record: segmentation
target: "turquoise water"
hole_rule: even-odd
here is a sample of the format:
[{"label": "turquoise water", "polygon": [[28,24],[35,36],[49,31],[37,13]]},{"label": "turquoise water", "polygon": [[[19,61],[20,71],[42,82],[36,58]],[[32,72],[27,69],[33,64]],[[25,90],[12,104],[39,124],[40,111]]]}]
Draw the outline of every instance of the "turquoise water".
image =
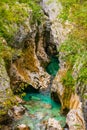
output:
[{"label": "turquoise water", "polygon": [[[50,96],[50,88],[49,89],[43,92],[37,93],[36,94],[34,90],[32,90],[33,92],[32,94],[29,89],[29,93],[27,92],[25,97],[22,98],[27,102],[24,105],[25,109],[26,108],[28,112],[28,114],[26,114],[20,119],[16,121],[16,125],[19,124],[24,124],[28,125],[31,129],[32,130],[45,130],[45,125],[46,127],[45,122],[50,118],[54,118],[59,121],[62,126],[62,128],[65,124],[65,117],[60,114],[61,105],[53,101]],[[51,58],[51,62],[48,65],[46,69],[49,74],[53,76],[55,76],[59,68],[59,63],[57,58]],[[50,87],[52,86],[48,86]]]},{"label": "turquoise water", "polygon": [[46,70],[50,75],[55,76],[59,69],[59,63],[58,58],[54,57],[52,57],[50,62],[46,68]]},{"label": "turquoise water", "polygon": [[48,120],[50,118],[54,118],[59,121],[62,126],[66,125],[65,124],[65,117],[60,115],[60,108],[61,108],[60,104],[58,104],[51,99],[49,94],[46,94],[46,95],[42,93],[27,93],[25,97],[23,98],[26,102],[26,104],[24,104],[24,106],[27,110],[28,111],[28,115],[25,114],[20,120],[17,120],[16,124],[25,124],[29,126],[30,126],[31,130],[45,130],[45,126],[44,122]]}]

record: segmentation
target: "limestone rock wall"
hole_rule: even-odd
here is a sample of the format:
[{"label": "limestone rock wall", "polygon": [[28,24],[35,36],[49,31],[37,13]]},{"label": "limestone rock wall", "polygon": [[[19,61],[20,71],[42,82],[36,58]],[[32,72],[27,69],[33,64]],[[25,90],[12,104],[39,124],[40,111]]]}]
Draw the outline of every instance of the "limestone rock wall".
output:
[{"label": "limestone rock wall", "polygon": [[37,23],[31,24],[32,15],[32,11],[30,9],[29,11],[29,16],[24,23],[19,26],[17,31],[14,35],[13,43],[11,45],[12,49],[13,47],[13,52],[11,55],[10,63],[7,69],[8,69],[9,77],[7,73],[5,64],[3,59],[0,59],[0,120],[4,120],[3,115],[7,115],[4,117],[8,117],[8,110],[10,107],[11,103],[13,103],[13,98],[12,89],[13,91],[13,92],[20,91],[25,87],[33,86],[35,89],[44,89],[48,87],[50,81],[50,77],[44,69],[48,62],[49,62],[49,58],[45,51],[44,46],[44,22],[39,26],[38,27]]},{"label": "limestone rock wall", "polygon": [[[66,39],[67,35],[71,30],[72,29],[72,25],[67,21],[64,25],[62,24],[60,19],[58,17],[62,8],[60,1],[59,3],[58,0],[50,0],[52,1],[48,0],[42,0],[42,3],[41,4],[44,11],[48,16],[49,18],[49,20],[51,24],[50,28],[51,27],[50,31],[51,30],[50,34],[51,32],[51,37],[53,37],[53,42],[56,47],[58,47],[60,43],[64,41]],[[51,44],[50,45],[51,47]]]},{"label": "limestone rock wall", "polygon": [[[63,76],[67,71],[67,69],[68,69],[64,60],[63,58],[62,60],[62,56],[63,54],[59,52],[59,57],[60,67],[59,71],[53,81],[52,89],[51,90],[51,94],[54,100],[58,102],[61,102],[62,108],[62,113],[64,112],[65,114],[70,111],[68,110],[74,109],[74,110],[79,108],[80,106],[80,110],[79,110],[82,114],[82,106],[79,96],[75,93],[77,92],[73,91],[71,87],[67,88],[63,85],[62,80],[61,80]],[[51,22],[51,34],[53,38],[53,42],[54,44],[57,48],[57,51],[59,46],[66,38],[67,40],[67,37],[69,33],[73,28],[73,26],[67,21],[63,24],[62,22],[61,24],[61,20],[58,17],[60,12],[62,8],[61,4],[57,1],[59,0],[53,0],[51,1],[47,0],[43,0],[42,3],[43,10],[44,10],[46,14],[49,18],[50,24]],[[74,118],[78,118],[76,117],[74,116]],[[83,114],[82,117],[83,119]]]},{"label": "limestone rock wall", "polygon": [[84,120],[83,115],[80,109],[74,109],[70,110],[71,111],[67,114],[66,123],[68,124],[69,128],[69,130],[85,130],[85,124]]},{"label": "limestone rock wall", "polygon": [[[52,90],[51,88],[52,95],[51,93],[53,99],[54,97],[54,100],[58,100],[59,99],[61,103],[62,107],[62,112],[66,111],[66,113],[71,109],[75,109],[79,107],[80,105],[81,107],[81,103],[79,98],[76,93],[73,92],[71,88],[68,88],[64,87],[64,86],[61,81],[61,79],[63,75],[63,72],[64,74],[66,70],[64,69],[60,69],[58,73],[54,79],[53,81]],[[56,96],[57,97],[54,96],[55,94]]]},{"label": "limestone rock wall", "polygon": [[12,93],[10,86],[10,79],[8,75],[5,67],[5,63],[3,59],[0,58],[0,123],[1,123],[9,119],[8,112],[8,110],[14,102],[15,99]]},{"label": "limestone rock wall", "polygon": [[49,61],[49,59],[45,51],[44,46],[43,33],[43,24],[41,29],[41,27],[39,27],[38,29],[36,25],[34,25],[30,27],[32,28],[31,30],[33,31],[29,31],[25,38],[24,38],[20,44],[21,44],[20,49],[19,47],[18,51],[21,50],[21,54],[20,56],[16,56],[16,58],[14,58],[15,56],[15,54],[13,55],[13,59],[10,70],[11,85],[14,92],[17,88],[20,89],[25,86],[29,87],[30,85],[34,87],[36,89],[43,89],[47,88],[50,80],[50,76],[47,73],[44,68],[45,66]]}]

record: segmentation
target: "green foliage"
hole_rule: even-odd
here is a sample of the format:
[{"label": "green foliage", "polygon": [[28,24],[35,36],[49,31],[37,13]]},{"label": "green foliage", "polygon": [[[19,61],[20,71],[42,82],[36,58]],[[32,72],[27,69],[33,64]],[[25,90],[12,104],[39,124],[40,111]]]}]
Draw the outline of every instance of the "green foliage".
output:
[{"label": "green foliage", "polygon": [[11,60],[13,51],[12,50],[11,48],[6,45],[4,45],[4,44],[0,39],[0,59],[2,59],[2,58],[6,60]]},{"label": "green foliage", "polygon": [[83,67],[83,69],[82,67],[79,73],[78,79],[79,81],[84,83],[87,84],[87,67]]},{"label": "green foliage", "polygon": [[18,85],[19,87],[15,89],[17,90],[14,90],[15,94],[18,94],[21,98],[27,94],[23,91],[28,87],[29,87],[29,84],[23,83],[23,82]]},{"label": "green foliage", "polygon": [[79,56],[75,64],[76,68],[78,71],[76,79],[77,82],[81,82],[83,84],[87,85],[87,52],[85,51],[86,52],[82,52]]},{"label": "green foliage", "polygon": [[39,4],[35,4],[38,2],[40,2],[40,0],[34,0],[36,1],[30,0],[29,0],[28,5],[29,3],[29,6],[32,10],[33,11],[32,16],[33,17],[32,22],[33,23],[37,22],[39,24],[37,25],[41,24],[41,22],[43,19],[43,13]]},{"label": "green foliage", "polygon": [[5,38],[8,42],[11,41],[12,38],[15,32],[16,32],[19,25],[20,23],[21,25],[28,16],[28,5],[23,3],[19,4],[21,3],[13,2],[9,2],[10,1],[8,0],[8,3],[7,1],[4,1],[0,2],[0,36]]},{"label": "green foliage", "polygon": [[70,0],[62,0],[63,9],[59,17],[62,18],[63,21],[67,20],[69,21],[74,25],[73,32],[74,37],[75,37],[82,40],[87,41],[87,1],[85,0],[84,1],[78,0],[72,0],[74,1]]},{"label": "green foliage", "polygon": [[69,36],[67,40],[62,43],[59,48],[59,51],[62,52],[63,56],[62,54],[62,58],[66,63],[67,61],[67,64],[71,66],[72,68],[74,64],[79,55],[83,52],[86,51],[86,47],[87,48],[85,43],[80,40],[75,38],[71,36]]},{"label": "green foliage", "polygon": [[70,70],[67,70],[66,74],[65,75],[64,77],[63,75],[62,82],[63,83],[65,87],[70,88],[72,88],[73,90],[75,82],[73,78],[72,73]]},{"label": "green foliage", "polygon": [[[40,7],[38,3],[41,1],[39,0],[12,0],[14,1],[10,0],[1,0],[0,3],[0,57],[5,58],[7,56],[9,58],[11,58],[12,49],[6,45],[9,45],[13,40],[13,36],[14,38],[15,34],[18,30],[18,29],[21,25],[26,26],[25,23],[26,19],[28,19],[31,15],[30,23],[35,24],[33,23],[37,23],[40,24],[43,16],[43,14]],[[5,40],[6,41],[4,45],[3,40]]]},{"label": "green foliage", "polygon": [[42,14],[40,6],[37,3],[40,1],[38,0],[13,0],[15,1],[7,0],[3,0],[1,1],[0,2],[0,36],[5,38],[7,42],[11,42],[12,39],[15,33],[20,25],[23,24],[26,19],[27,18],[28,18],[30,14],[29,15],[29,10],[32,10],[32,21],[33,23],[38,22],[36,23],[40,24],[42,16],[44,15]]},{"label": "green foliage", "polygon": [[83,129],[83,126],[80,124],[74,124],[74,126],[75,126],[77,130],[82,129]]},{"label": "green foliage", "polygon": [[[8,89],[6,90],[5,90],[5,95],[6,95],[6,97],[3,97],[3,100],[0,100],[1,109],[0,109],[0,117],[2,119],[4,118],[2,116],[6,116],[7,115],[8,109],[12,108],[13,105],[16,105],[18,103],[16,102],[15,96],[13,95],[12,91]],[[1,93],[2,93],[2,91],[0,91],[0,94],[2,95]],[[7,97],[7,98],[6,97]]]},{"label": "green foliage", "polygon": [[[83,85],[87,85],[87,54],[86,49],[87,51],[87,46],[85,42],[79,41],[79,40],[72,37],[69,37],[65,42],[61,44],[59,50],[62,54],[62,57],[61,57],[64,62],[66,62],[66,64],[69,69],[73,71],[76,71],[76,77],[74,77],[75,81],[74,83],[77,84],[79,82],[85,84]],[[70,74],[71,72],[71,76],[72,75],[71,71],[69,73],[68,71],[64,78],[61,80],[63,80],[63,84],[66,86],[68,86],[69,85],[70,87],[70,82],[72,87],[73,87],[73,85],[71,81],[69,80],[71,80],[70,76],[71,78]],[[68,83],[69,81],[69,84],[66,85],[66,83]]]},{"label": "green foliage", "polygon": [[40,0],[19,0],[19,3],[27,3],[27,5],[31,8],[32,12],[32,19],[33,17],[32,22],[33,23],[38,22],[36,23],[40,24],[42,19],[43,19],[43,13],[39,4],[40,2]]},{"label": "green foliage", "polygon": [[73,0],[65,0],[67,1],[63,0],[60,0],[61,4],[62,2],[63,8],[63,9],[59,17],[63,19],[61,20],[65,20],[64,21],[68,19],[69,15],[69,12],[72,5],[76,3],[76,0],[71,1]]},{"label": "green foliage", "polygon": [[0,41],[0,58],[2,55],[4,47],[2,43]]},{"label": "green foliage", "polygon": [[[67,19],[73,26],[73,28],[71,34],[69,34],[68,39],[61,44],[59,50],[62,54],[62,57],[61,57],[64,62],[66,62],[66,66],[72,71],[70,72],[67,71],[67,72],[65,76],[62,80],[65,86],[69,86],[71,84],[72,86],[77,84],[80,83],[84,86],[86,86],[87,84],[87,1],[85,0],[65,0],[61,0],[62,6],[63,4],[63,9],[59,17],[61,18],[64,23]],[[74,84],[72,84],[72,73],[73,71],[75,74],[74,78],[75,82],[73,82]]]}]

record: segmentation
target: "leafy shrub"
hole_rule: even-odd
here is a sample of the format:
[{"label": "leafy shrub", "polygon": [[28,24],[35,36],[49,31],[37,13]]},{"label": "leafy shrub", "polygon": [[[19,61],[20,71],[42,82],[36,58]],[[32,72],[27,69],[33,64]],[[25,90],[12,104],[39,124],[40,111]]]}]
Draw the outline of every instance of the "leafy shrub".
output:
[{"label": "leafy shrub", "polygon": [[75,86],[75,82],[73,78],[72,73],[70,70],[67,70],[66,74],[62,77],[62,81],[63,85],[67,88],[71,88],[73,91],[73,89]]},{"label": "leafy shrub", "polygon": [[44,15],[42,14],[40,6],[36,3],[40,1],[36,0],[34,1],[32,0],[18,0],[20,1],[16,0],[13,1],[9,0],[2,0],[4,1],[0,1],[0,36],[5,38],[8,41],[6,42],[11,42],[12,38],[14,34],[17,30],[19,26],[19,25],[23,24],[23,23],[26,19],[27,18],[29,17],[29,11],[31,8],[32,12],[32,22],[34,23],[36,22],[40,24],[42,16]]},{"label": "leafy shrub", "polygon": [[76,60],[74,67],[77,71],[78,72],[76,76],[76,80],[77,82],[81,82],[82,84],[87,85],[87,53],[85,50],[84,52],[80,52],[82,53],[78,56],[77,62]]},{"label": "leafy shrub", "polygon": [[[72,87],[80,83],[80,88],[87,85],[87,0],[82,1],[80,0],[76,1],[78,0],[61,0],[60,2],[62,3],[63,7],[63,9],[59,17],[61,18],[64,23],[67,19],[73,26],[73,28],[71,34],[69,34],[68,39],[62,43],[61,43],[59,51],[62,53],[62,57],[61,57],[64,62],[66,62],[67,65],[70,71],[67,71],[65,77],[63,77],[62,81],[65,86],[72,86]],[[72,78],[72,73],[74,73],[74,75]],[[75,81],[74,83],[73,81],[73,77]]]}]

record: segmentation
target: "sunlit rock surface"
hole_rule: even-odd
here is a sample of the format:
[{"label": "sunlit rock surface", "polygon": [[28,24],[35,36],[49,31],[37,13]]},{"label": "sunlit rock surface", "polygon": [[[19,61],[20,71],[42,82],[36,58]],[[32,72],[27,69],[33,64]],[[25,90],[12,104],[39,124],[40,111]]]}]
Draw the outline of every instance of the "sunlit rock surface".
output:
[{"label": "sunlit rock surface", "polygon": [[70,23],[68,21],[63,25],[59,19],[58,17],[62,8],[60,1],[59,3],[58,0],[50,0],[52,1],[47,0],[43,0],[41,4],[43,9],[48,16],[51,23],[51,35],[53,36],[54,44],[57,46],[66,39],[67,35],[71,30],[72,29],[72,25],[70,25]]},{"label": "sunlit rock surface", "polygon": [[47,126],[46,130],[63,130],[59,122],[53,118],[49,118],[47,125]]},{"label": "sunlit rock surface", "polygon": [[80,109],[71,109],[69,113],[67,114],[66,123],[68,124],[69,128],[69,130],[85,130],[85,124],[82,112]]},{"label": "sunlit rock surface", "polygon": [[[55,98],[55,101],[60,102],[61,102],[62,108],[62,112],[64,111],[66,113],[71,109],[73,108],[76,109],[80,106],[81,106],[81,102],[78,96],[77,96],[76,92],[72,92],[74,91],[70,88],[66,88],[62,83],[61,80],[63,75],[67,72],[67,68],[66,64],[62,58],[62,56],[63,54],[59,52],[59,63],[60,69],[58,73],[55,78],[54,78],[52,87],[51,92],[51,94],[54,100]],[[67,21],[63,24],[63,22],[62,24],[58,17],[62,8],[61,4],[57,1],[59,0],[53,0],[51,1],[47,0],[43,0],[41,4],[42,4],[43,9],[47,16],[48,16],[51,23],[51,34],[53,37],[54,43],[57,47],[65,40],[66,40],[68,35],[67,34],[72,31],[73,26]],[[83,107],[84,111],[86,111],[86,107]],[[83,118],[83,115],[82,116]],[[86,116],[85,117],[86,119]]]},{"label": "sunlit rock surface", "polygon": [[16,118],[21,118],[25,112],[25,108],[24,107],[20,105],[21,106],[15,106],[17,105],[13,106],[11,110],[10,110],[12,114],[13,117]]},{"label": "sunlit rock surface", "polygon": [[[10,73],[12,86],[14,90],[19,86],[20,87],[26,86],[25,85],[26,83],[28,87],[29,84],[30,85],[31,85],[37,89],[44,89],[48,87],[50,77],[44,70],[40,65],[40,63],[36,55],[35,50],[35,44],[32,38],[31,41],[26,41],[26,43],[28,47],[27,47],[23,49],[23,53],[22,56],[11,65]],[[24,86],[23,84],[21,83],[24,83]]]},{"label": "sunlit rock surface", "polygon": [[[56,0],[48,1],[50,0],[43,0],[42,5],[44,11],[47,16],[46,19],[45,28],[43,31],[43,27],[37,27],[37,25],[30,27],[29,19],[25,20],[24,26],[21,25],[17,33],[15,34],[14,39],[13,46],[16,50],[16,52],[12,57],[10,72],[11,82],[11,86],[14,92],[19,92],[30,86],[34,87],[36,89],[41,89],[41,90],[45,89],[49,86],[50,78],[49,73],[48,75],[44,69],[44,68],[47,64],[49,62],[49,58],[48,55],[57,55],[57,48],[61,42],[62,42],[67,38],[67,34],[71,31],[72,27],[68,21],[65,22],[67,23],[61,24],[61,22],[58,18],[59,13],[62,8],[60,3]],[[61,60],[61,55],[63,55],[59,53],[60,69],[58,73],[53,82],[53,86],[52,87],[51,92],[53,99],[57,101],[57,102],[61,102],[62,108],[62,112],[67,112],[71,109],[67,116],[67,123],[69,126],[70,130],[76,130],[77,127],[73,127],[76,122],[76,126],[78,126],[79,130],[83,129],[84,130],[84,125],[82,116],[82,113],[80,118],[80,116],[78,108],[81,106],[80,103],[79,97],[70,90],[72,89],[66,89],[61,82],[61,78],[63,74],[64,73],[65,73],[67,68],[65,68],[64,63],[65,62]],[[1,109],[0,113],[0,121],[4,121],[4,120],[9,119],[7,114],[10,104],[10,99],[13,100],[12,97],[13,96],[10,87],[10,81],[7,74],[5,67],[4,61],[2,59],[0,67],[2,71],[0,73],[1,73],[0,78],[1,82],[0,83],[0,90],[1,88],[0,95],[0,109]],[[29,119],[29,118],[42,120],[47,115],[37,111],[36,115],[32,114],[25,116],[22,121],[23,122],[32,123]],[[57,121],[51,120],[49,118],[47,129],[50,130],[50,126],[54,128],[51,129],[58,129],[54,127],[59,126],[59,130],[62,128],[60,127]],[[46,112],[47,109],[53,109],[51,105],[49,104],[40,104],[41,106],[39,107],[44,107]],[[35,122],[35,124],[38,129],[38,126],[43,125],[40,127],[44,129],[44,125]],[[31,100],[35,100],[39,101],[40,100],[38,97],[32,96]],[[57,116],[58,108],[56,111],[52,111],[53,112],[52,116]],[[31,101],[30,104],[25,105],[26,108],[30,110],[29,106],[33,105]],[[85,114],[87,109],[86,106],[87,103],[84,100],[85,106],[85,108],[83,107]],[[17,111],[15,113],[16,115],[20,114],[20,112],[17,107]],[[9,126],[7,127],[3,127],[4,130],[6,129],[10,129]],[[72,115],[75,123],[73,124],[72,121]],[[51,111],[50,113],[48,111],[48,115],[51,115]],[[3,115],[5,115],[3,119],[1,117]],[[21,52],[20,54],[16,53],[20,51]],[[36,104],[33,104],[34,109]],[[80,122],[81,126],[78,125]],[[36,109],[38,110],[38,105]],[[31,13],[31,10],[28,12]],[[30,121],[30,122],[27,122],[27,120]],[[5,95],[4,97],[2,96]]]},{"label": "sunlit rock surface", "polygon": [[16,130],[30,130],[30,128],[24,124],[20,124],[22,125],[18,125],[15,129]]}]

